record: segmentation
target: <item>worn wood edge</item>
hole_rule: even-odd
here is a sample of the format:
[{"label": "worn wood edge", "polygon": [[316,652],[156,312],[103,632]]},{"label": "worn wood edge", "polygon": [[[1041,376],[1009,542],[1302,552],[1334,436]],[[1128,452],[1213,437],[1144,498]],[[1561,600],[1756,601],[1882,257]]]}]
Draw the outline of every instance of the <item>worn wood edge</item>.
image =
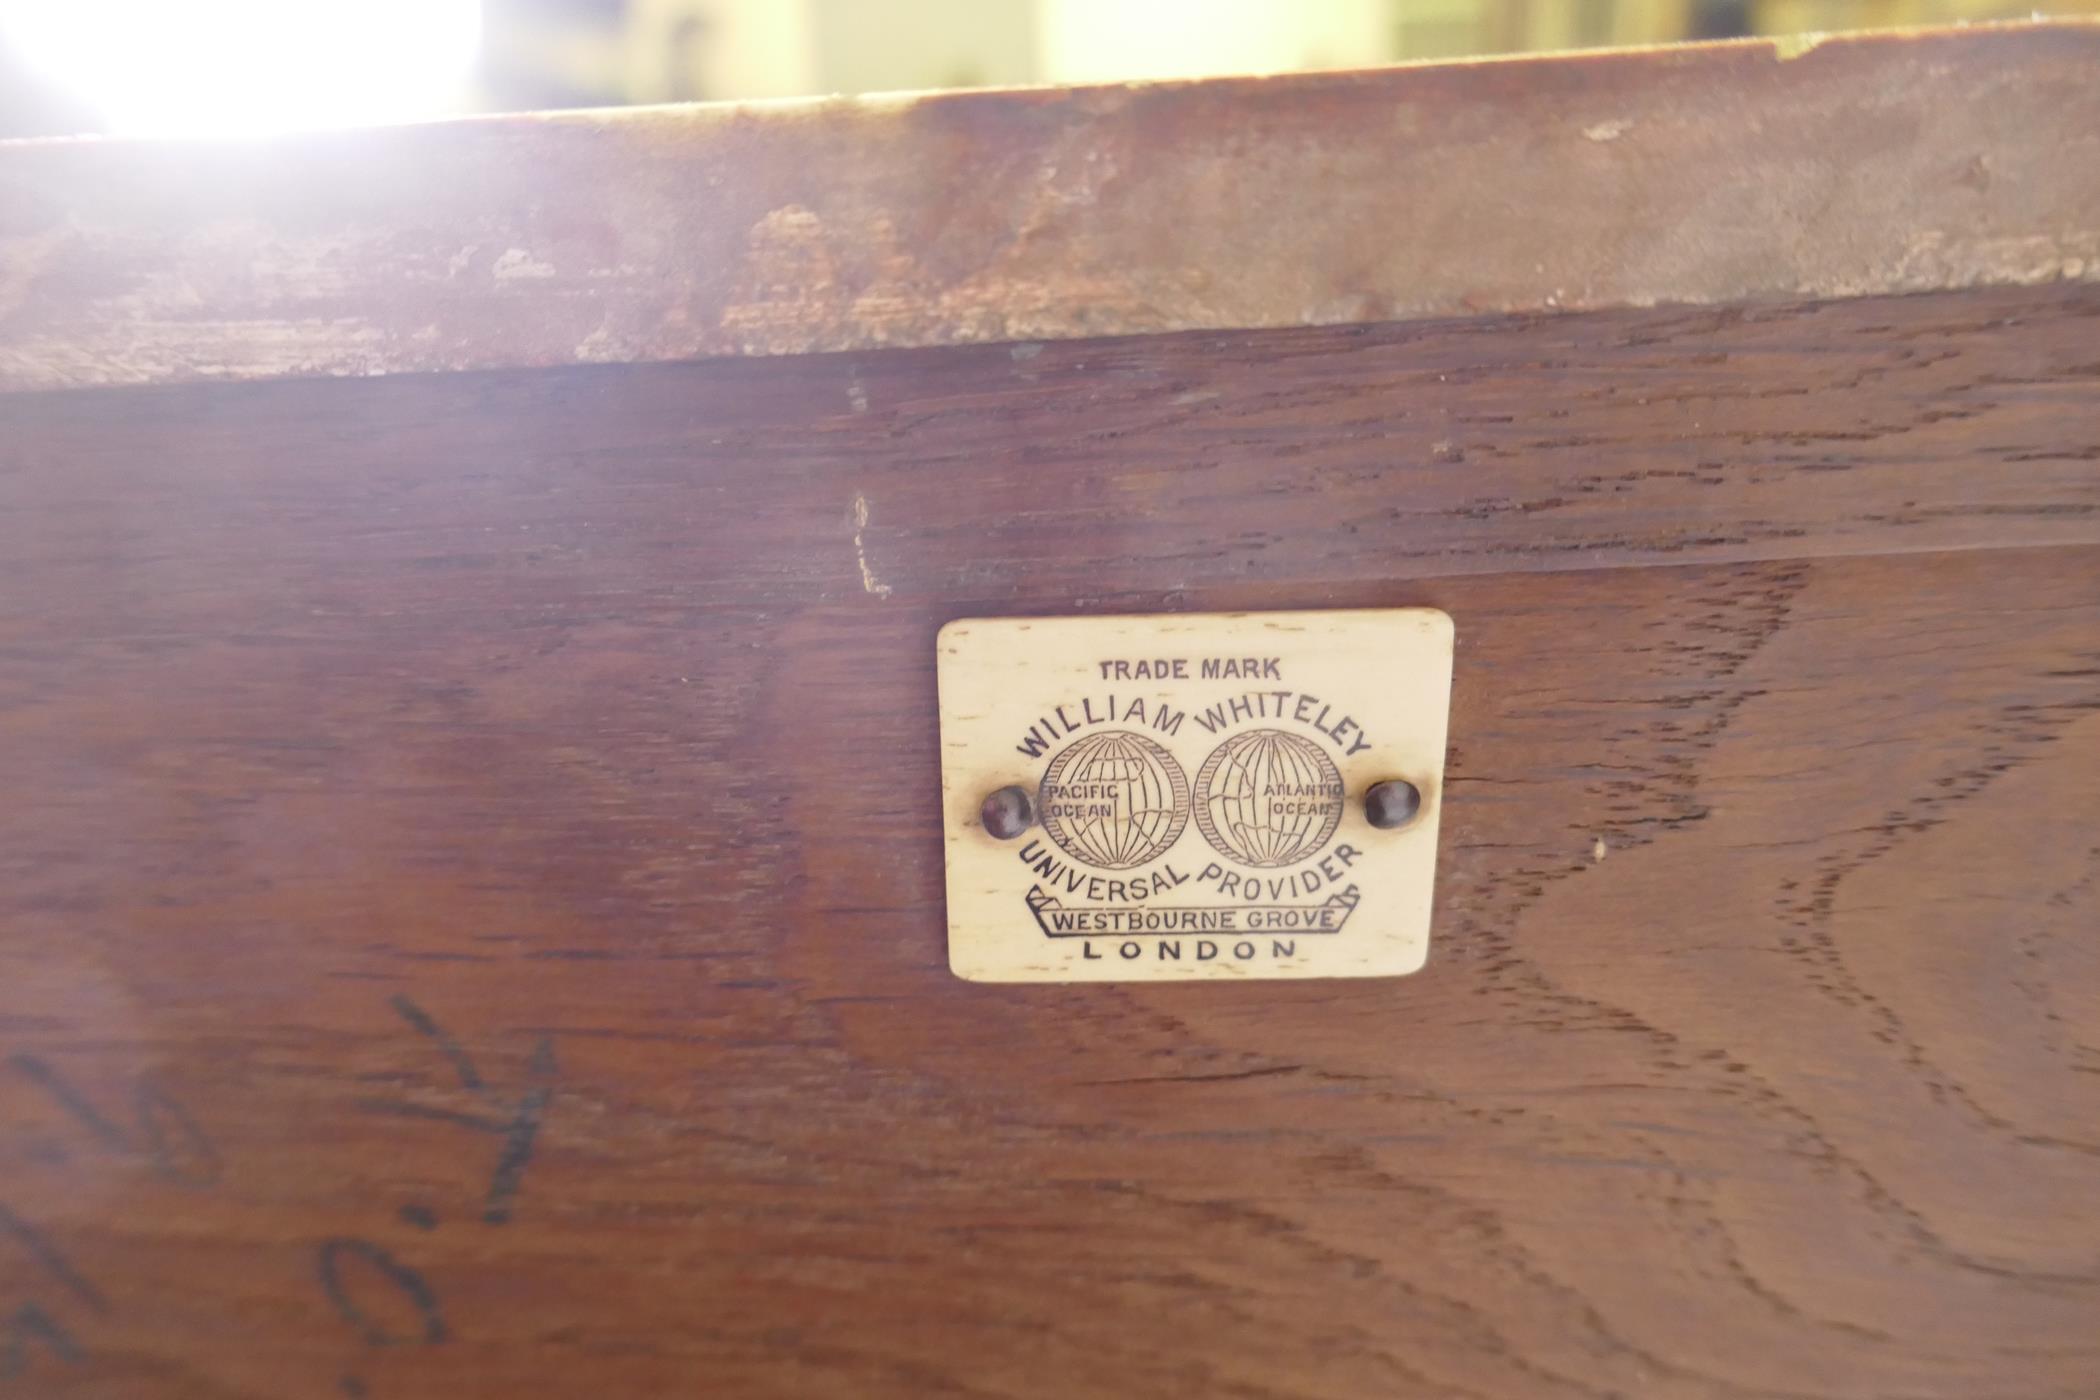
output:
[{"label": "worn wood edge", "polygon": [[306,376],[357,376],[1403,320],[1481,313],[1710,304],[2100,279],[2100,22],[2054,21],[1804,41],[1769,40],[1266,78],[479,119],[242,143],[52,140],[0,143],[0,391]]}]

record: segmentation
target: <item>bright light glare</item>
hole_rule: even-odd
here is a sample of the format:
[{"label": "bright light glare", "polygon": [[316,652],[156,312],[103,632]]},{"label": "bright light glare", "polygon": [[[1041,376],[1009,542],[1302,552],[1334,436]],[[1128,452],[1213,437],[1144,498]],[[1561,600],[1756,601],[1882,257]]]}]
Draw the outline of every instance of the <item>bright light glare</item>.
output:
[{"label": "bright light glare", "polygon": [[95,106],[113,131],[139,135],[240,135],[416,119],[459,109],[480,43],[480,0],[0,0],[0,27],[23,59]]}]

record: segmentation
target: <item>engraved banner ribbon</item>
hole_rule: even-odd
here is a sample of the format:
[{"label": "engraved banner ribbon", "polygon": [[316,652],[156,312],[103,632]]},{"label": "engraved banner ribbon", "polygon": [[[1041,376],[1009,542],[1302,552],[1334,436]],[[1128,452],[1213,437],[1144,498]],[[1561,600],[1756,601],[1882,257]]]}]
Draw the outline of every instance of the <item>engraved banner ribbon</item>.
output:
[{"label": "engraved banner ribbon", "polygon": [[1053,938],[1165,933],[1239,932],[1282,932],[1325,934],[1338,933],[1359,901],[1358,888],[1354,884],[1318,903],[1296,904],[1275,903],[1200,907],[1147,905],[1066,907],[1039,885],[1031,886],[1024,899],[1043,932]]}]

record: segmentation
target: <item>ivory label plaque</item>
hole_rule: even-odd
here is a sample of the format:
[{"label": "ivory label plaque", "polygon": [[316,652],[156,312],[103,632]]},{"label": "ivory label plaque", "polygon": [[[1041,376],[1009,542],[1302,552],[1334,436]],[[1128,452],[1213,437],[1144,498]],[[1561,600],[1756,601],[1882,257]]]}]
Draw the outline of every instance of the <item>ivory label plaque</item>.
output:
[{"label": "ivory label plaque", "polygon": [[939,632],[938,660],[950,963],[958,977],[994,982],[1392,976],[1418,971],[1427,958],[1454,644],[1451,618],[1433,609],[955,620]]}]

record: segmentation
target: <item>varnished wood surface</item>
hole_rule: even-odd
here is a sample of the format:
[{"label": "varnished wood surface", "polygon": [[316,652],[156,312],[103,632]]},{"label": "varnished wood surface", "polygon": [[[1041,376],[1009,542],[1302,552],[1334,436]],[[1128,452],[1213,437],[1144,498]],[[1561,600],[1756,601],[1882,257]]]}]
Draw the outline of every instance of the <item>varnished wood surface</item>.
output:
[{"label": "varnished wood surface", "polygon": [[0,391],[317,375],[349,376],[1390,321],[1466,314],[1747,302],[2100,279],[2100,22],[2065,20],[1898,34],[1822,36],[1202,82],[550,114],[239,142],[0,142]]},{"label": "varnished wood surface", "polygon": [[[663,367],[12,397],[0,415],[0,1395],[46,1397],[1100,1396],[2083,1397],[2100,1381],[2100,478],[2093,293],[2059,287],[1732,312],[1668,312]],[[1368,983],[1002,989],[956,982],[943,957],[932,634],[947,617],[1014,611],[1405,605],[1447,609],[1460,635],[1437,918],[1424,973]]]}]

